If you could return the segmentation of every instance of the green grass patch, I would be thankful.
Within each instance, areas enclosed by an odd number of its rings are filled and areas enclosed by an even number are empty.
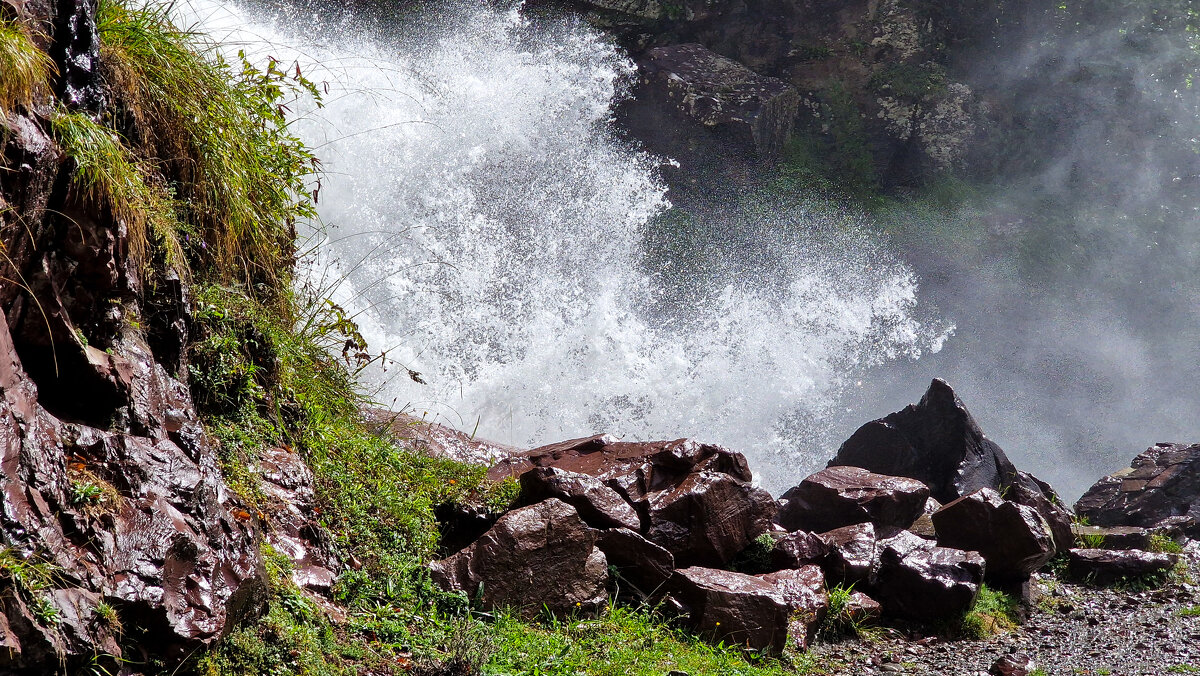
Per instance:
[[[802,658],[795,662],[767,657],[746,656],[738,646],[714,646],[666,626],[649,611],[615,607],[598,619],[571,619],[540,626],[528,624],[507,615],[497,616],[494,626],[496,648],[485,670],[489,674],[584,674],[600,676],[659,676],[673,670],[694,674],[720,674],[766,676],[778,674],[822,673],[812,659]]]
[[[1150,534],[1149,543],[1147,549],[1149,552],[1183,554],[1183,547],[1177,542],[1165,534],[1159,533]]]
[[[241,281],[254,290],[259,283],[278,290],[290,284],[296,220],[316,217],[307,181],[314,177],[318,161],[288,127],[287,104],[300,95],[319,97],[316,88],[298,72],[285,74],[274,60],[262,71],[243,59],[235,68],[224,61],[201,35],[175,27],[169,20],[170,3],[138,3],[127,0],[100,0],[97,15],[104,77],[115,91],[123,118],[113,122],[128,129],[133,143],[168,179],[168,189],[178,195],[185,222],[195,231],[182,233],[186,243],[196,240],[190,250],[194,267],[203,267],[225,282]]]
[[[1018,600],[1012,596],[991,588],[984,584],[981,588],[972,609],[966,613],[961,624],[961,632],[963,636],[975,639],[981,639],[1013,630],[1018,625]]]

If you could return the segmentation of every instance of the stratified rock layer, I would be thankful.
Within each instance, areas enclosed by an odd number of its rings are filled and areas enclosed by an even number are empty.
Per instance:
[[[1170,527],[1182,529],[1193,536],[1200,535],[1200,444],[1156,444],[1137,456],[1128,468],[1103,478],[1090,488],[1076,504],[1076,511],[1095,525],[1106,526]]]

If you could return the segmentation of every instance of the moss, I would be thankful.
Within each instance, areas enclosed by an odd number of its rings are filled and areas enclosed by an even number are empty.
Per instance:
[[[866,85],[876,93],[915,102],[929,96],[935,96],[945,93],[947,89],[947,79],[944,67],[934,63],[925,63],[921,64],[896,64],[890,65],[873,74]]]

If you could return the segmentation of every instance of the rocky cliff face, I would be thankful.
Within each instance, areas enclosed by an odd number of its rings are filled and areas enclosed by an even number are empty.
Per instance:
[[[180,373],[187,335],[188,285],[175,274],[149,272],[130,254],[126,223],[69,188],[73,166],[47,134],[47,118],[54,104],[93,114],[105,106],[95,22],[96,0],[49,2],[4,0],[0,15],[40,28],[42,47],[57,60],[53,97],[46,91],[28,110],[3,112],[3,171],[0,175],[0,600],[0,672],[45,673],[99,660],[116,674],[118,657],[144,663],[150,658],[176,659],[219,636],[227,622],[254,612],[262,575],[256,522],[220,476],[214,444],[207,439]]]

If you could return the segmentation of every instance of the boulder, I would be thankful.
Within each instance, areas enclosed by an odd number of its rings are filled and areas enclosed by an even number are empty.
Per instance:
[[[806,650],[813,640],[828,611],[829,599],[826,591],[824,574],[818,565],[807,565],[794,569],[784,570],[757,576],[761,579],[773,585],[783,594],[790,613],[788,629],[788,635],[799,650]]]
[[[858,467],[844,466],[831,466],[810,476],[782,495],[776,521],[789,531],[800,530],[823,532],[844,526],[869,522],[884,528],[907,528],[921,515],[929,495],[929,488],[917,480],[874,473]]]
[[[984,488],[949,503],[932,516],[940,545],[959,549],[979,552],[986,561],[989,581],[1006,582],[1021,581],[1040,568],[1055,554],[1056,549],[1049,525],[1033,508],[1005,500],[994,490]]]
[[[960,399],[945,381],[935,378],[919,403],[862,426],[843,444],[829,466],[849,465],[888,475],[907,477],[921,481],[929,487],[932,497],[944,504],[983,488],[995,489],[1009,499],[1037,509],[1051,526],[1057,548],[1063,551],[1071,545],[1069,527],[1071,515],[1048,485],[1027,473],[1018,471],[1000,447],[986,437]]]
[[[852,584],[869,583],[873,575],[877,558],[877,533],[873,524],[865,523],[847,526],[821,534],[820,537],[827,545],[829,552],[822,565],[827,577],[831,582],[848,586]]]
[[[1176,554],[1162,553],[1154,553],[1136,550],[1078,549],[1070,549],[1067,574],[1076,579],[1099,585],[1108,585],[1124,580],[1129,580],[1168,573],[1178,562],[1179,558]]]
[[[523,474],[520,479],[522,500],[534,503],[553,496],[576,508],[582,518],[591,526],[597,528],[623,528],[639,532],[641,523],[638,515],[630,504],[618,493],[595,477],[552,467],[536,467]]]
[[[1200,536],[1200,444],[1159,443],[1135,457],[1130,467],[1103,478],[1090,488],[1076,503],[1076,512],[1098,526],[1135,526],[1149,528],[1160,526],[1181,526],[1190,537]]]
[[[699,44],[687,43],[649,49],[639,63],[640,77],[638,102],[674,112],[678,117],[746,144],[762,155],[771,156],[780,152],[792,132],[799,107],[799,93],[787,83],[776,78],[760,75],[738,62],[720,55]]]
[[[596,546],[603,552],[610,566],[615,568],[620,577],[618,584],[625,583],[633,585],[640,598],[647,598],[653,595],[671,578],[675,566],[673,557],[669,551],[647,540],[634,531],[623,528],[615,528],[597,532]]]
[[[542,479],[523,477],[536,468],[547,468],[593,478],[624,500],[640,518],[639,534],[671,552],[678,566],[703,565],[718,566],[727,564],[757,537],[768,530],[776,508],[770,494],[752,484],[752,477],[744,456],[719,447],[688,440],[637,443],[616,441],[607,434],[554,444],[511,456],[489,469],[488,477],[496,481],[512,475],[531,485],[543,485]],[[615,504],[605,503],[610,515],[617,513]]]
[[[552,498],[541,503],[509,512],[500,518],[492,528],[469,547],[454,555],[431,564],[433,580],[445,590],[465,592],[470,598],[477,598],[484,608],[514,607],[526,618],[531,618],[544,608],[559,616],[574,612],[594,612],[605,602],[608,577],[606,556],[595,546],[596,536],[571,505]]]
[[[336,580],[337,560],[328,534],[318,523],[315,501],[314,476],[299,455],[290,449],[279,447],[265,450],[254,468],[260,476],[259,486],[263,496],[260,507],[271,519],[272,527],[266,539],[276,551],[287,555],[292,559],[293,569],[292,580],[299,588],[328,593]]]
[[[829,545],[817,534],[804,531],[795,531],[784,536],[776,541],[770,555],[770,563],[776,570],[800,568],[808,564],[819,563],[829,554]]]
[[[689,623],[694,631],[714,643],[723,642],[727,645],[740,645],[757,650],[782,651],[786,644],[791,607],[788,594],[772,583],[760,578],[735,572],[699,567],[690,567],[676,571],[670,582],[671,594],[687,612]]]
[[[900,536],[881,542],[878,567],[873,587],[884,613],[893,616],[925,622],[933,622],[957,617],[969,610],[974,602],[984,578],[985,561],[978,553],[938,546],[904,531]]]

